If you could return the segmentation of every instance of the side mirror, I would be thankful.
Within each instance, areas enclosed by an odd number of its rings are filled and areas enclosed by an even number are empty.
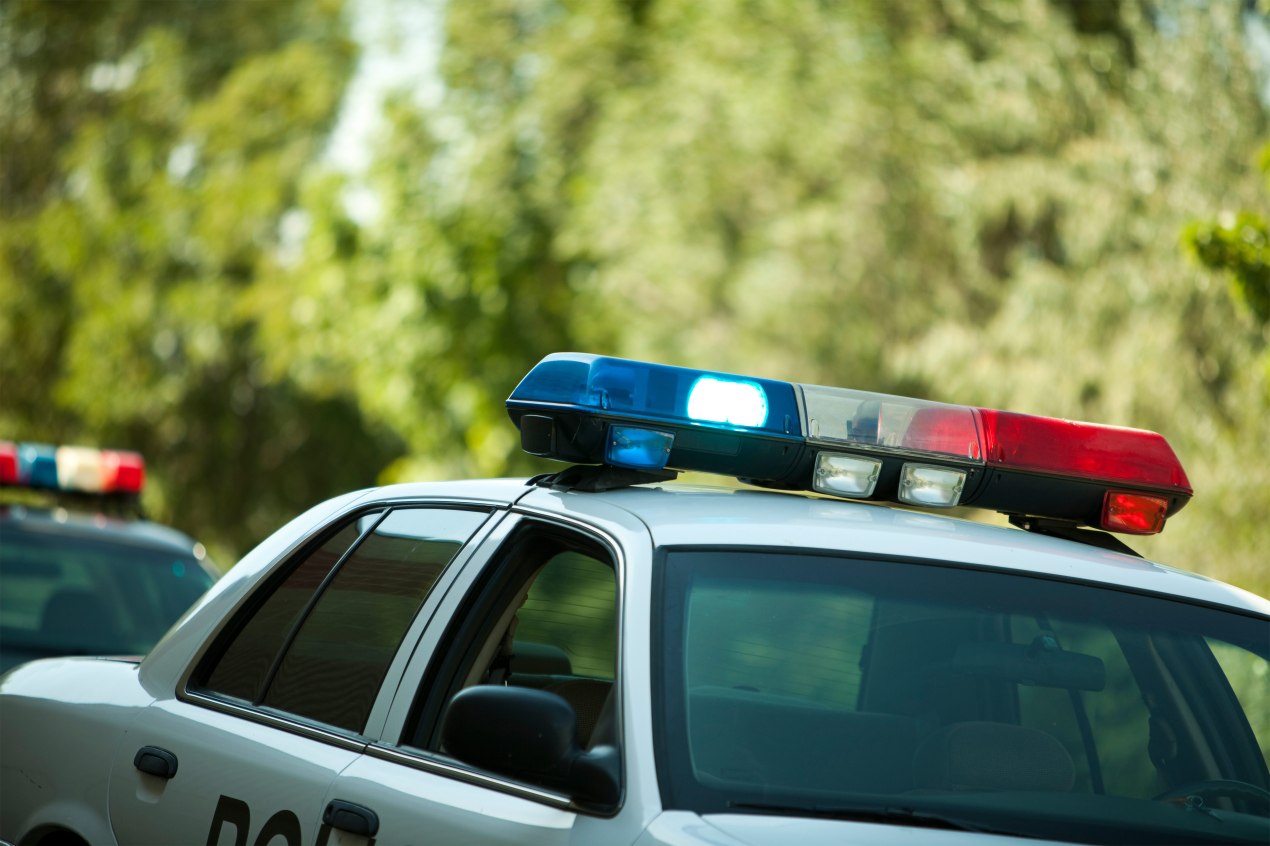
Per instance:
[[[480,685],[463,689],[451,699],[443,721],[441,737],[443,751],[458,760],[501,775],[565,792],[578,803],[604,807],[614,806],[620,798],[618,750],[608,745],[585,751],[578,746],[576,713],[566,700],[555,694],[533,688]]]

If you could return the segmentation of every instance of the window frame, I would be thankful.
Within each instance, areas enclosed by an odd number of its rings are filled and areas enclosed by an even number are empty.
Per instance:
[[[360,751],[379,736],[402,673],[430,620],[468,561],[506,514],[506,505],[495,502],[412,499],[360,501],[327,520],[290,545],[236,602],[207,636],[189,662],[177,685],[176,697],[179,701],[263,724],[293,734]],[[392,511],[414,509],[478,512],[486,516],[439,573],[405,631],[377,689],[364,726],[360,731],[347,730],[299,715],[222,694],[203,686],[214,667],[250,620],[298,568],[323,545],[353,522],[374,514],[375,518],[337,558],[308,598],[274,661],[288,652],[300,628],[342,566]]]
[[[613,535],[596,525],[546,511],[513,507],[508,517],[486,535],[462,568],[436,616],[440,618],[424,632],[409,666],[400,679],[391,714],[379,740],[371,742],[362,752],[370,757],[568,811],[606,818],[617,817],[624,807],[630,777],[627,767],[624,662],[626,618],[627,566],[622,546]],[[605,552],[615,572],[615,641],[613,703],[614,730],[618,745],[621,792],[618,802],[603,811],[577,805],[568,796],[550,789],[473,767],[439,752],[408,743],[419,722],[430,720],[432,736],[438,730],[445,706],[454,691],[419,693],[439,678],[455,677],[463,660],[447,661],[447,645],[468,635],[471,627],[451,625],[469,608],[499,606],[499,591],[489,595],[489,585],[508,573],[500,555],[527,524],[575,535]],[[434,712],[430,716],[417,713],[427,707]]]

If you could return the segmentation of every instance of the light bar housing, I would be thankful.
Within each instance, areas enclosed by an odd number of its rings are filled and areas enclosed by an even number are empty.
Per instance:
[[[506,406],[528,453],[563,461],[651,470],[669,469],[718,473],[763,486],[814,491],[840,497],[891,501],[928,507],[971,506],[1021,516],[1047,517],[1129,534],[1153,534],[1192,497],[1192,490],[1183,468],[1163,436],[1153,432],[853,390],[771,380],[579,353],[560,353],[545,357],[512,392]]]
[[[0,441],[0,488],[25,488],[72,494],[137,498],[144,487],[145,466],[143,457],[137,452],[23,442]]]

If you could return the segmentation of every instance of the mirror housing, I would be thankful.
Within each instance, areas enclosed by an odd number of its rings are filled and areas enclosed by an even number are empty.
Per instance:
[[[997,642],[965,643],[958,646],[950,669],[954,672],[1027,685],[1089,691],[1102,691],[1106,682],[1105,663],[1096,656],[1062,650],[1052,634],[1037,635],[1030,645]]]
[[[570,703],[556,694],[531,688],[480,684],[461,691],[450,700],[441,729],[442,751],[458,760],[493,773],[567,793],[574,801],[587,806],[614,807],[620,799],[619,758],[616,748],[602,745],[591,750],[581,750],[577,738],[577,717]]]

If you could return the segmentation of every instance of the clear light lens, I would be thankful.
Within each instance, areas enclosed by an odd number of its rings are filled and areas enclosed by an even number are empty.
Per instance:
[[[91,493],[100,493],[105,489],[104,482],[103,454],[100,450],[82,447],[58,447],[56,457],[58,487],[63,490]]]
[[[616,466],[645,470],[659,470],[664,468],[669,457],[674,438],[672,434],[653,430],[627,426],[611,426],[605,458],[606,463]]]
[[[694,420],[721,423],[754,428],[761,427],[767,422],[768,408],[766,396],[762,387],[754,382],[726,380],[710,376],[702,376],[696,380],[689,392],[687,403],[687,415]]]
[[[813,488],[822,493],[844,497],[867,498],[873,494],[879,475],[882,464],[880,460],[823,452],[818,455],[813,480]]]
[[[950,507],[958,504],[966,479],[966,473],[962,470],[906,463],[902,471],[898,495],[900,501],[910,504],[931,507]]]
[[[807,433],[811,441],[824,444],[845,443],[926,452],[963,460],[981,461],[983,456],[974,408],[855,390],[802,385],[808,418]]]

